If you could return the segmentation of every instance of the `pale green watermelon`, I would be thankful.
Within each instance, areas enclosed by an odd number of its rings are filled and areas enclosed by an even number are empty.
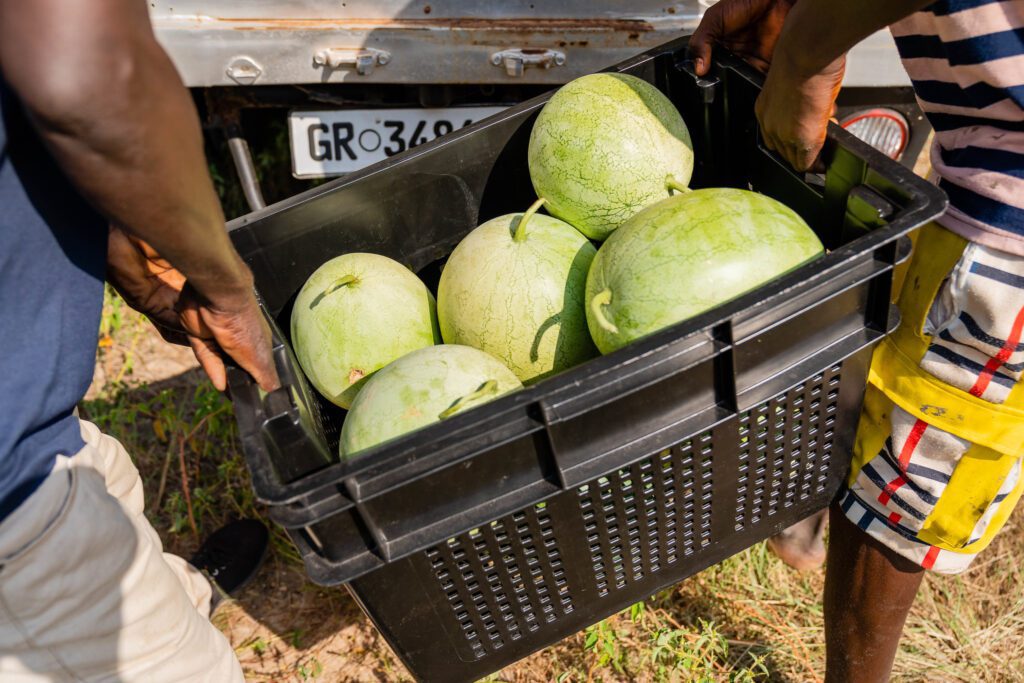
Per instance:
[[[823,253],[823,245],[799,215],[776,200],[751,191],[727,188],[701,189],[668,198],[640,212],[621,227],[600,248],[589,273],[587,285],[588,324],[595,343],[602,353],[609,353],[641,337],[711,309],[793,269]]]
[[[573,366],[597,355],[587,328],[584,300],[587,273],[597,250],[580,232],[561,220],[535,212],[542,200],[524,214],[509,214],[490,220],[475,229],[460,242],[445,264],[438,288],[438,320],[445,343],[467,345],[489,353],[504,363],[524,382],[536,380]]]
[[[623,222],[645,207],[670,195],[668,180],[685,187],[689,182],[693,167],[693,153],[690,135],[682,117],[665,95],[644,80],[624,74],[600,73],[581,77],[562,87],[543,108],[532,130],[528,153],[530,175],[538,197],[546,199],[549,213],[571,224],[591,239],[603,240]]]
[[[343,424],[339,447],[341,456],[345,457],[446,418],[464,410],[480,405],[522,387],[516,376],[496,359],[474,348],[457,345],[440,345],[414,351],[378,371],[359,392]]]
[[[350,253],[331,259],[313,273],[298,294],[291,316],[291,341],[300,365],[314,387],[329,400],[344,408],[348,408],[368,376],[392,361],[412,351],[439,343],[440,338],[436,323],[434,298],[422,281],[406,267],[384,256],[366,253]]]

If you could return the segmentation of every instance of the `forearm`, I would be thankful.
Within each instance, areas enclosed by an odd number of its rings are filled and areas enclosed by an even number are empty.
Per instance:
[[[74,119],[47,120],[44,115],[36,115],[42,135],[74,183],[111,221],[148,242],[187,277],[194,287],[203,294],[249,286],[247,273],[226,235],[222,210],[210,179],[203,148],[201,130],[193,103],[165,55],[153,40],[152,45],[136,45],[132,57],[135,61],[122,91],[132,97],[98,98],[97,104],[85,107]]]
[[[186,276],[199,293],[209,297],[242,293],[250,287],[249,274],[226,237],[222,212],[208,174],[197,113],[171,62],[152,36],[145,4],[134,0],[33,0],[32,4],[11,0],[0,3],[0,59],[5,77],[20,96],[45,141],[74,184],[111,221],[150,243]],[[23,34],[40,32],[64,45],[62,54],[71,66],[59,74],[38,67],[48,59],[43,42]],[[82,21],[103,29],[78,33]]]
[[[856,44],[870,35],[930,4],[933,0],[862,0],[858,2],[839,2],[835,0],[799,0],[790,12],[776,47],[775,60],[784,60],[805,75],[817,74],[826,69]]]

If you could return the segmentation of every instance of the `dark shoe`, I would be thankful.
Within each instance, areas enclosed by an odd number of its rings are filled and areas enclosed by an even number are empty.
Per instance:
[[[189,562],[206,575],[213,585],[213,597],[211,603],[211,612],[226,597],[234,595],[255,577],[267,554],[269,543],[269,534],[266,526],[256,519],[244,519],[231,522],[217,530],[207,538]]]
[[[826,548],[824,537],[828,519],[827,509],[799,522],[768,539],[767,545],[785,564],[799,571],[806,571],[818,569],[824,564],[826,557]]]

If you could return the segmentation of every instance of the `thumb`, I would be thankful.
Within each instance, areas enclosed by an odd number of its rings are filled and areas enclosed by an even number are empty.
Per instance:
[[[694,69],[698,76],[703,76],[707,74],[710,68],[713,43],[722,37],[722,15],[714,6],[706,12],[697,29],[691,37],[688,48],[689,54],[694,62]]]
[[[227,385],[226,380],[226,369],[215,342],[202,339],[189,335],[189,343],[200,365],[218,391],[224,391]]]
[[[242,355],[238,359],[245,369],[250,372],[257,383],[263,390],[268,392],[272,391],[280,386],[280,382],[275,365],[272,352],[272,339],[269,324],[258,314],[256,336],[250,353]]]

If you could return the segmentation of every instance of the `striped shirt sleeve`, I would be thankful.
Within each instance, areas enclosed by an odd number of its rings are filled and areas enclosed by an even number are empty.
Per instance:
[[[921,107],[936,133],[931,163],[950,199],[951,208],[940,223],[968,239],[1017,255],[1024,255],[1024,0],[941,0],[892,26],[892,32]]]

